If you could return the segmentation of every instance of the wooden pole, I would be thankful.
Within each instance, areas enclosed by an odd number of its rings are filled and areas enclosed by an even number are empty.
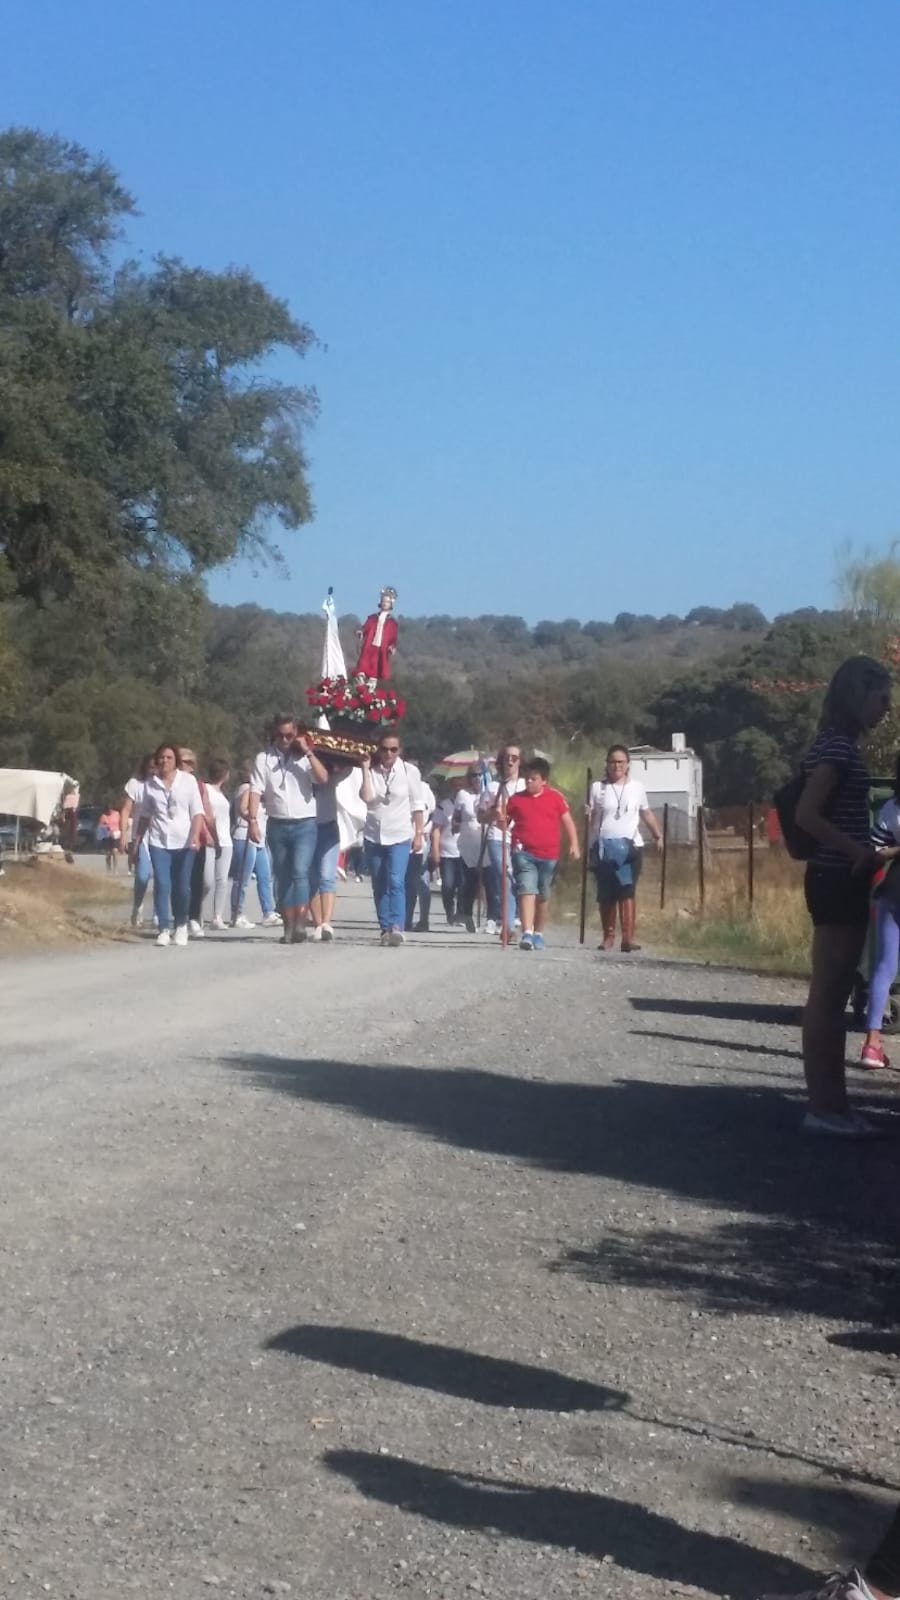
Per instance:
[[[581,878],[580,923],[579,942],[583,947],[585,940],[589,837],[589,813],[592,784],[592,769],[588,767],[586,773],[586,788],[585,811],[583,823]]]
[[[660,887],[660,909],[664,911],[666,900],[668,853],[669,829],[669,803],[665,802],[663,810],[662,848]]]
[[[507,948],[510,936],[508,905],[508,888],[509,850],[506,799],[505,793],[501,801],[500,816],[502,831],[501,864],[501,944],[503,948]]]
[[[752,801],[748,804],[748,910],[752,914],[755,890],[755,807]]]
[[[706,885],[705,862],[705,854],[706,834],[704,813],[702,805],[698,809],[697,818],[698,824],[697,828],[698,850],[698,883],[700,910],[705,908],[705,889]]]

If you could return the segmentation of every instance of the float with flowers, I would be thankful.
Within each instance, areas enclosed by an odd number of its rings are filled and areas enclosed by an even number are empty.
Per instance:
[[[332,590],[322,605],[327,623],[320,680],[306,689],[312,724],[306,731],[317,753],[326,761],[329,756],[357,764],[374,753],[384,728],[395,724],[405,715],[405,701],[382,680],[390,677],[390,662],[396,648],[398,629],[392,614],[396,591],[388,588],[382,591],[378,612],[369,617],[358,632],[361,648],[355,672],[348,675],[339,636]]]

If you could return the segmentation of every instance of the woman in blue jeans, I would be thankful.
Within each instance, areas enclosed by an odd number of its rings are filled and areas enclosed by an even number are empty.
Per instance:
[[[243,913],[248,885],[255,875],[263,927],[280,925],[281,920],[275,909],[271,865],[266,844],[266,817],[264,807],[260,806],[256,817],[263,841],[258,844],[248,839],[249,782],[246,777],[232,799],[232,838],[233,844],[231,917],[233,926],[243,930],[254,925]]]
[[[382,945],[398,946],[403,944],[406,913],[406,872],[411,850],[421,851],[424,843],[424,804],[421,777],[416,766],[402,760],[400,739],[396,732],[384,731],[381,736],[374,765],[367,759],[362,762],[361,797],[368,807],[364,835],[366,857],[371,876]]]
[[[204,817],[204,809],[197,781],[190,772],[178,770],[178,757],[175,745],[163,744],[154,752],[155,771],[147,780],[131,851],[133,860],[138,857],[143,841],[147,837],[154,881],[154,909],[158,924],[157,947],[167,947],[173,939],[176,946],[187,945],[191,875]]]

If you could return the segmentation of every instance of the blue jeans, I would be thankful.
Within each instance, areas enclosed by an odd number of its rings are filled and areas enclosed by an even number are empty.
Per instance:
[[[171,850],[150,844],[149,849],[154,881],[154,909],[160,932],[169,928],[174,921],[175,928],[186,925],[188,921],[192,870],[196,853],[186,846],[181,849]]]
[[[441,857],[440,862],[441,888],[442,902],[448,924],[457,922],[462,914],[464,874],[464,865],[460,857]]]
[[[893,900],[879,898],[875,901],[876,909],[875,936],[875,960],[869,988],[866,1026],[868,1030],[881,1030],[889,1002],[891,985],[896,981],[900,954],[900,906]]]
[[[337,868],[340,849],[338,822],[317,823],[317,837],[312,872],[313,894],[335,893],[337,878]]]
[[[502,841],[488,838],[487,843],[486,860],[484,864],[484,875],[487,906],[487,920],[502,924],[502,905],[501,892],[502,870]],[[511,860],[512,852],[508,847],[507,858],[507,882],[506,886],[508,927],[512,928],[516,914],[511,872]]]
[[[142,840],[137,853],[134,866],[132,915],[136,916],[140,913],[149,884],[152,870],[150,854],[146,841]]]
[[[233,880],[231,909],[232,921],[242,914],[248,886],[255,872],[259,902],[263,916],[269,916],[274,910],[274,900],[271,867],[267,848],[248,841],[241,839],[236,839],[232,861],[232,874]]]
[[[404,928],[406,907],[405,879],[410,853],[411,840],[386,845],[366,840],[365,845],[366,858],[371,877],[377,917],[382,932]]]
[[[291,819],[274,819],[269,817],[267,839],[271,851],[274,873],[279,893],[279,906],[282,913],[290,917],[308,907],[312,892],[311,873],[317,838],[317,826],[315,818]]]

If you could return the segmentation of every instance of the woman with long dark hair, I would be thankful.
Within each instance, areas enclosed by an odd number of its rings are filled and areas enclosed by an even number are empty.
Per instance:
[[[796,809],[796,823],[815,843],[805,874],[806,904],[813,922],[812,975],[803,1026],[803,1060],[810,1105],[803,1126],[810,1133],[855,1139],[871,1137],[875,1130],[866,1119],[849,1108],[846,1084],[846,1008],[864,945],[869,917],[872,874],[883,857],[872,846],[868,798],[871,779],[859,750],[860,739],[884,717],[890,706],[890,679],[885,666],[867,656],[847,659],[834,675],[826,693],[818,734],[801,766],[806,781]]]

